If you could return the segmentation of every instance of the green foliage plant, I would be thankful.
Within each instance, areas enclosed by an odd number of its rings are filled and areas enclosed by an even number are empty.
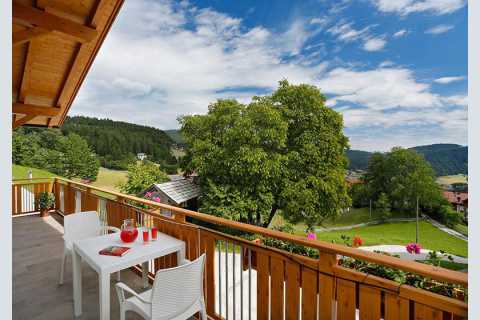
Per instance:
[[[38,197],[38,206],[40,209],[47,210],[51,208],[52,208],[55,203],[55,197],[53,193],[44,191],[46,192],[41,192]]]

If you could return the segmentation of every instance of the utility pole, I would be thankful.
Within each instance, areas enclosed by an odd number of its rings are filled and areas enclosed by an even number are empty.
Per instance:
[[[416,204],[416,243],[419,243],[419,198],[417,195]]]

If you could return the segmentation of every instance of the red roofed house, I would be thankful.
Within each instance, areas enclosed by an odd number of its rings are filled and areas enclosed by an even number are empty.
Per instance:
[[[447,191],[445,190],[444,189],[443,194],[444,198],[448,200],[452,205],[457,212],[464,212],[465,216],[465,219],[467,219],[468,207],[468,192]]]

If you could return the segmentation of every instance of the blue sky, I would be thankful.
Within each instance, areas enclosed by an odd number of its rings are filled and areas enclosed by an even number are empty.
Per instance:
[[[338,1],[316,0],[292,1],[169,1],[137,0],[126,1],[90,72],[72,108],[72,113],[132,122],[165,129],[178,128],[177,117],[181,115],[206,113],[209,104],[220,98],[235,98],[247,104],[253,95],[267,94],[275,89],[279,80],[286,78],[292,83],[308,83],[318,86],[328,99],[326,104],[343,114],[346,134],[353,149],[385,151],[394,146],[406,147],[434,143],[467,143],[467,9],[465,0],[348,0]]]

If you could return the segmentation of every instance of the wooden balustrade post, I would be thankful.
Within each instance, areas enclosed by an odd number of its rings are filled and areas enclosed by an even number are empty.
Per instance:
[[[176,212],[174,212],[174,217],[175,221],[182,223],[185,223],[186,222],[186,218],[184,214]]]
[[[333,319],[334,312],[335,308],[335,283],[334,268],[338,263],[336,254],[321,252],[320,250],[319,255],[319,259],[318,266],[320,272],[318,276],[319,304],[319,310],[320,320],[329,320]]]
[[[120,196],[117,196],[116,199],[117,202],[121,203],[125,203],[125,201],[126,201],[124,197]]]

